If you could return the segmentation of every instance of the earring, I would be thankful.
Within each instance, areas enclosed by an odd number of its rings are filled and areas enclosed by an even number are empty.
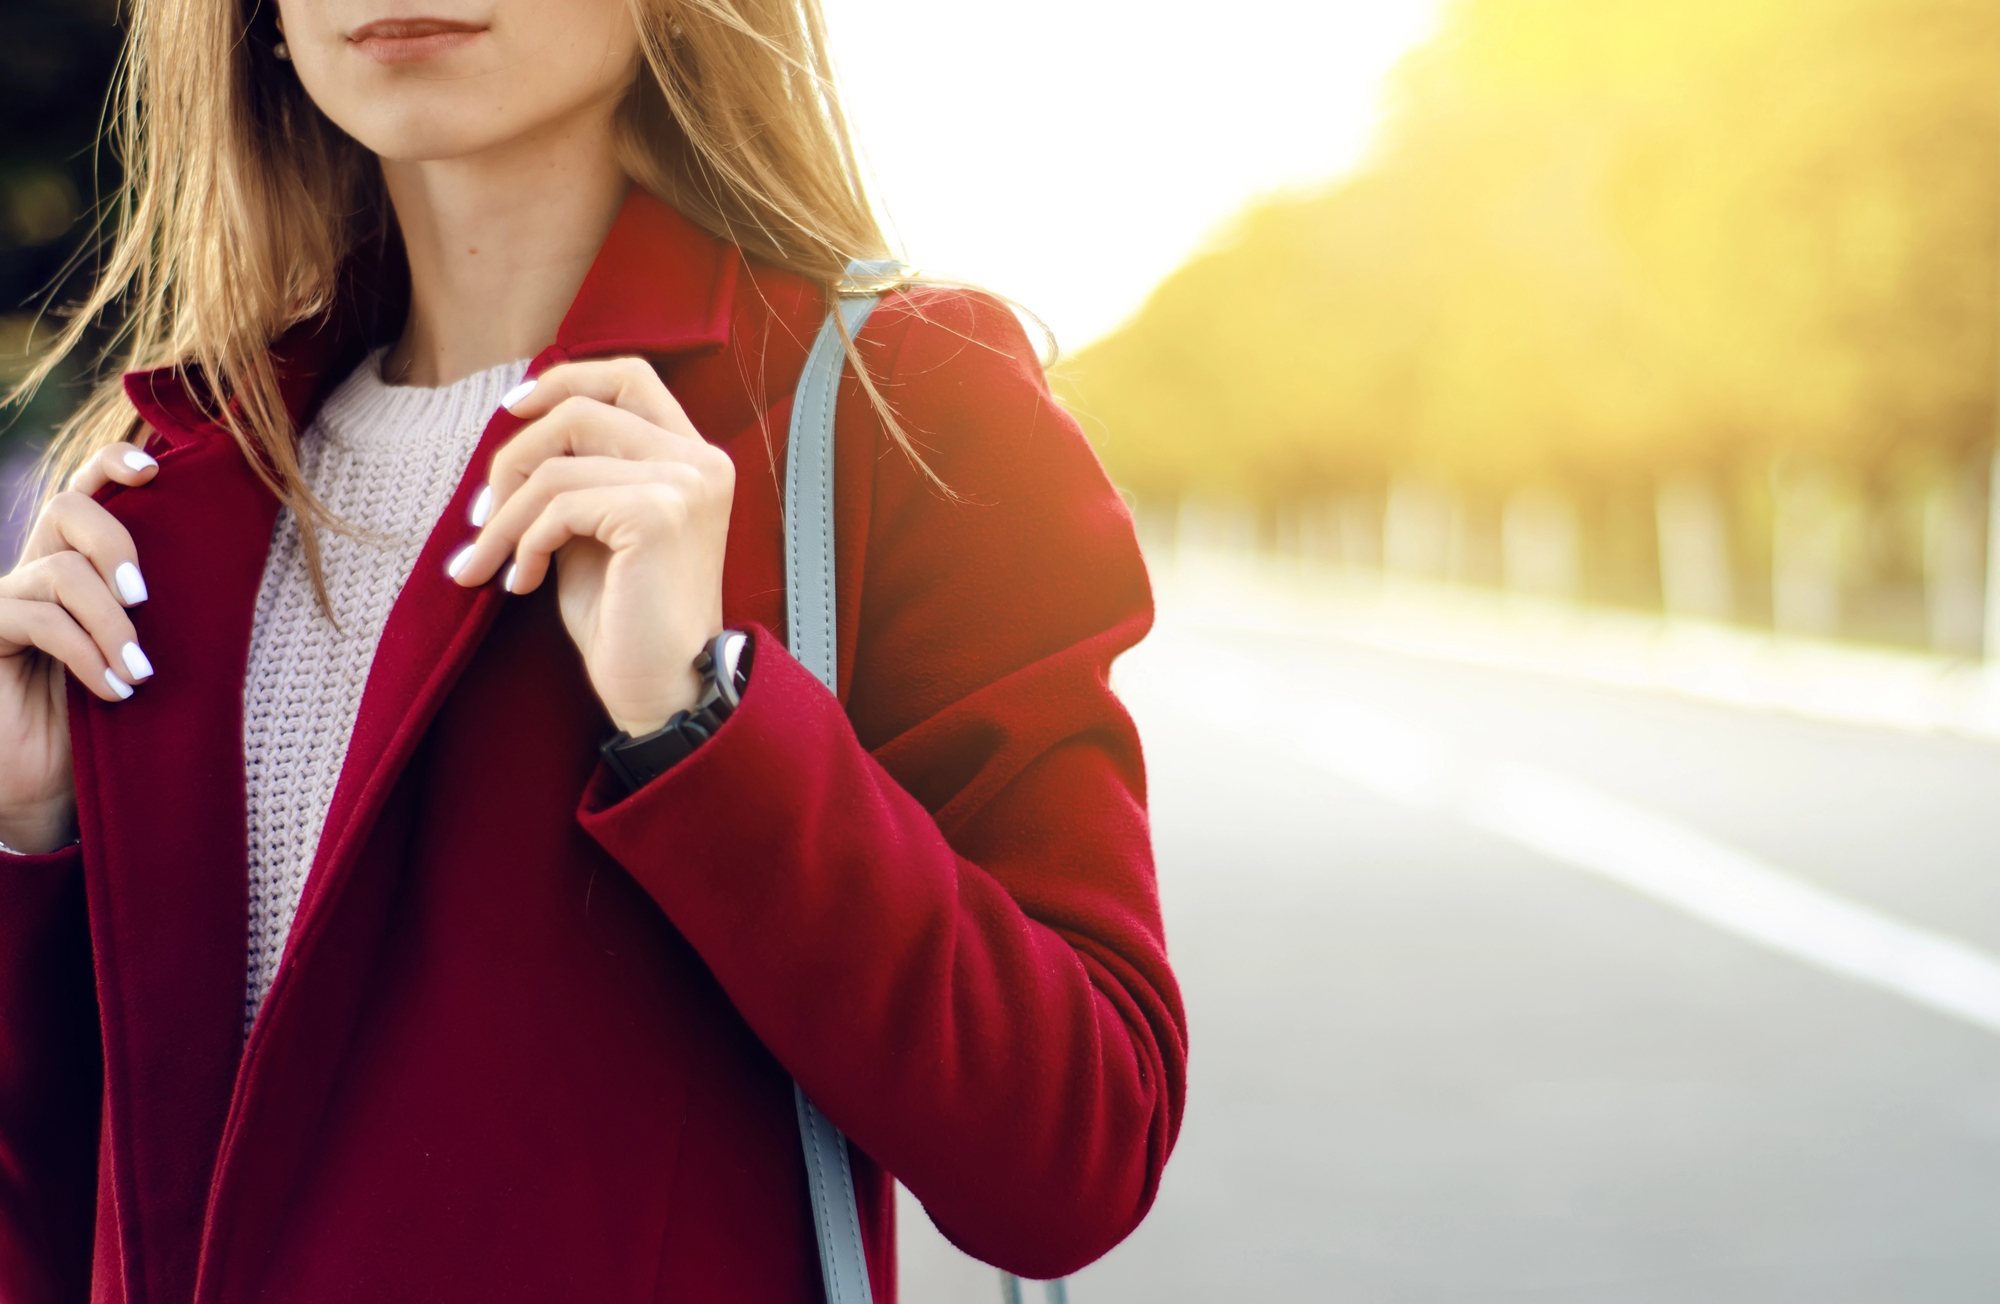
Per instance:
[[[280,61],[290,62],[291,56],[287,43],[281,40],[273,45],[273,54]]]

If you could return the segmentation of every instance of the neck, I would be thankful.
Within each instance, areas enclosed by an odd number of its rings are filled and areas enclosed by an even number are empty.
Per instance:
[[[609,109],[474,156],[423,162],[382,161],[384,177],[408,256],[412,299],[403,334],[384,362],[384,374],[395,383],[428,386],[447,384],[497,365],[532,356],[550,343],[619,210],[628,182],[616,159]]]

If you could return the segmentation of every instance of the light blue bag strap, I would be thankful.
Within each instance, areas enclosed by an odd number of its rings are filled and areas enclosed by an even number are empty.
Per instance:
[[[846,357],[840,327],[854,339],[886,290],[893,287],[904,270],[898,262],[859,260],[849,264],[836,309],[824,322],[809,353],[794,398],[787,444],[785,512],[788,644],[793,656],[833,692],[838,687],[834,499],[835,408]],[[872,1304],[872,1293],[862,1246],[858,1209],[846,1139],[794,1083],[795,1102],[804,1153],[827,1304]],[[1066,1283],[1058,1280],[1044,1285],[1050,1304],[1067,1304]],[[1003,1297],[1019,1302],[1020,1280],[1002,1273]]]
[[[1026,1304],[1022,1288],[1024,1279],[1002,1272],[1000,1278],[1003,1304]],[[1066,1279],[1054,1279],[1042,1283],[1046,1304],[1068,1304]]]
[[[897,263],[856,261],[850,265],[835,314],[830,313],[810,351],[795,394],[787,444],[785,511],[788,643],[793,656],[830,689],[837,692],[837,615],[834,522],[834,441],[836,399],[845,360],[841,325],[850,339],[857,335],[881,296],[875,292],[848,294],[847,287],[885,288],[901,270]],[[795,1084],[795,1104],[804,1153],[827,1304],[872,1304],[872,1293],[863,1252],[857,1202],[846,1139]]]
[[[794,1095],[805,1160],[827,1304],[872,1304],[872,1293],[862,1243],[857,1202],[846,1138],[811,1102],[795,1082]]]
[[[837,617],[834,524],[834,434],[836,401],[845,358],[840,326],[844,325],[848,339],[856,336],[881,297],[879,293],[847,294],[844,286],[835,314],[829,313],[809,353],[794,398],[787,445],[785,505],[788,643],[794,656],[830,689],[837,691]],[[876,286],[895,275],[901,265],[891,262],[856,261],[849,266],[846,284]]]

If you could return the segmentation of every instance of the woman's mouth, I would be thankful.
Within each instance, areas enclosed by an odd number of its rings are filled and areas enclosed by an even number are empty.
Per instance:
[[[370,59],[383,64],[411,63],[440,57],[469,43],[487,30],[484,24],[431,18],[379,20],[362,25],[349,33],[347,39],[352,47]]]

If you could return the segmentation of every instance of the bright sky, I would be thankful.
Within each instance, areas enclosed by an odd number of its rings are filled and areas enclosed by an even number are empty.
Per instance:
[[[1190,0],[1011,0],[995,5],[943,0],[823,0],[848,100],[885,207],[912,261],[930,271],[966,278],[1012,296],[1042,315],[1068,352],[1113,328],[1217,227],[1259,194],[1338,176],[1364,157],[1379,117],[1384,80],[1401,56],[1435,30],[1438,0],[1239,0],[1227,6]]]

